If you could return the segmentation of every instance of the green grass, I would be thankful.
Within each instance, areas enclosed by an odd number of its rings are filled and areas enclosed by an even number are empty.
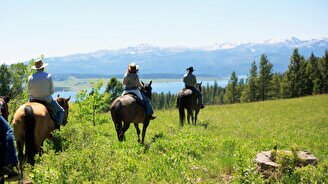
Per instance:
[[[184,128],[179,126],[177,109],[165,110],[156,112],[157,118],[149,125],[146,135],[145,145],[138,144],[135,128],[132,124],[126,134],[126,142],[118,142],[112,121],[109,114],[101,114],[100,118],[103,123],[93,127],[91,122],[80,123],[76,121],[74,112],[70,114],[70,120],[67,126],[62,128],[61,132],[56,132],[54,136],[56,140],[45,144],[45,153],[38,159],[34,169],[29,173],[32,180],[36,183],[78,183],[90,181],[109,183],[191,183],[198,182],[205,183],[242,182],[264,182],[259,174],[255,172],[254,158],[257,152],[264,150],[271,150],[276,144],[281,149],[290,149],[295,146],[302,150],[307,150],[314,154],[319,160],[319,166],[301,170],[295,172],[299,182],[328,180],[328,95],[316,96],[292,99],[240,104],[217,106],[208,106],[200,112],[199,121],[196,126],[185,124]],[[276,182],[288,181],[286,177],[277,180]]]

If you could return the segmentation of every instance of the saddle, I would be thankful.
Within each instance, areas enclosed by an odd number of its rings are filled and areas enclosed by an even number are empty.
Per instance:
[[[123,94],[125,95],[129,95],[136,100],[137,104],[141,105],[145,110],[146,108],[144,101],[139,98],[135,93],[131,92]]]
[[[57,115],[54,109],[50,106],[48,102],[41,100],[36,99],[32,99],[31,101],[30,99],[30,102],[34,102],[39,103],[45,106],[50,115],[51,119],[55,122],[56,122],[56,119]]]

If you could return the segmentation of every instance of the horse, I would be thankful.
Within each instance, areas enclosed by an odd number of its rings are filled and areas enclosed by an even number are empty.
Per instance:
[[[9,105],[7,105],[10,99],[9,96],[0,96],[0,113],[7,122],[8,120],[9,113],[8,106]]]
[[[41,154],[42,148],[43,143],[45,139],[51,139],[51,133],[55,128],[55,123],[51,117],[47,109],[43,104],[35,102],[27,102],[18,108],[14,115],[13,123],[14,131],[14,135],[18,152],[18,157],[19,159],[21,174],[22,172],[23,161],[25,157],[23,151],[24,145],[25,143],[25,154],[27,157],[27,162],[33,166],[35,162],[34,157],[37,153]],[[71,98],[63,98],[58,95],[55,100],[64,108],[65,112],[63,123],[63,126],[67,124],[68,111],[69,107],[68,102]]]
[[[146,113],[143,106],[138,103],[136,99],[131,95],[133,94],[129,94],[118,97],[114,100],[110,106],[111,116],[114,123],[117,134],[118,140],[121,141],[125,140],[125,133],[129,128],[131,123],[133,122],[135,126],[137,132],[138,138],[138,142],[142,144],[144,143],[145,135],[148,126],[150,122],[151,121],[147,118]],[[141,93],[142,93],[151,100],[151,94],[152,88],[151,86],[152,82],[151,80],[149,84],[145,84],[141,82],[143,86],[141,89]],[[143,123],[142,138],[141,142],[140,140],[140,134],[139,123]],[[124,122],[124,124],[122,127],[122,122]]]
[[[193,122],[195,126],[196,124],[198,115],[200,110],[200,106],[198,103],[198,99],[196,95],[191,89],[184,88],[178,93],[177,98],[177,106],[179,110],[180,124],[182,126],[184,125],[185,113],[185,108],[187,111],[187,116],[188,124],[190,124],[190,116],[192,119],[192,124]],[[196,83],[195,86],[201,93],[201,87],[202,83]],[[195,118],[194,115],[193,110],[194,112],[195,110]]]

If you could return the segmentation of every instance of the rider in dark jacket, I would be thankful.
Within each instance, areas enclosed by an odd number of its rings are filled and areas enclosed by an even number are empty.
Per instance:
[[[193,70],[194,71],[193,67],[188,67],[190,68],[185,69],[189,72],[185,74],[183,78],[183,82],[185,83],[185,88],[190,89],[195,93],[196,93],[197,98],[198,96],[199,103],[198,103],[200,107],[201,108],[203,109],[205,107],[202,101],[202,95],[200,91],[195,87],[196,82],[197,84],[197,80],[195,76],[195,75],[192,74]]]

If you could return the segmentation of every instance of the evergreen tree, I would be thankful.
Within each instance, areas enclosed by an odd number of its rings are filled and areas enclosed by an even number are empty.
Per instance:
[[[105,91],[107,93],[109,93],[112,100],[112,101],[116,99],[116,98],[122,94],[123,90],[123,86],[121,82],[117,80],[117,78],[116,77],[112,77],[108,83],[107,83]]]
[[[279,74],[277,73],[276,72],[273,76],[271,83],[271,88],[270,95],[272,99],[279,99],[281,96],[281,89],[280,91],[281,85],[281,78]]]
[[[288,69],[286,73],[286,81],[284,81],[284,88],[283,90],[285,93],[289,91],[289,97],[298,97],[306,95],[307,84],[306,79],[307,81],[306,69],[306,65],[304,61],[304,57],[300,55],[298,50],[299,49],[295,48],[292,55],[290,59],[290,63],[288,67]]]
[[[259,91],[259,99],[263,101],[269,99],[269,94],[271,86],[270,86],[272,78],[272,69],[273,65],[269,62],[266,55],[262,54],[261,58],[260,59],[260,63],[259,70],[260,68],[258,81]]]
[[[226,87],[226,92],[224,96],[224,102],[227,103],[237,103],[238,101],[238,93],[237,89],[238,85],[238,78],[235,72],[236,71],[233,71],[231,77],[227,86]]]
[[[320,91],[322,93],[328,93],[328,50],[325,50],[325,52],[324,56],[320,59],[319,64],[319,68],[321,76],[321,81],[322,87]]]
[[[257,77],[258,77],[257,71],[257,67],[255,61],[253,61],[252,65],[251,63],[250,76],[248,82],[248,90],[247,88],[249,95],[249,100],[250,102],[257,101],[259,95],[258,92],[258,88],[257,79],[258,81]]]
[[[10,72],[7,66],[8,65],[2,64],[0,67],[0,96],[5,95],[10,95],[10,85],[12,81],[12,76],[11,78]]]
[[[307,65],[306,72],[308,77],[308,82],[307,95],[314,93],[314,86],[315,82],[319,77],[320,79],[320,73],[318,67],[318,60],[319,60],[312,52],[310,56],[307,61]]]

